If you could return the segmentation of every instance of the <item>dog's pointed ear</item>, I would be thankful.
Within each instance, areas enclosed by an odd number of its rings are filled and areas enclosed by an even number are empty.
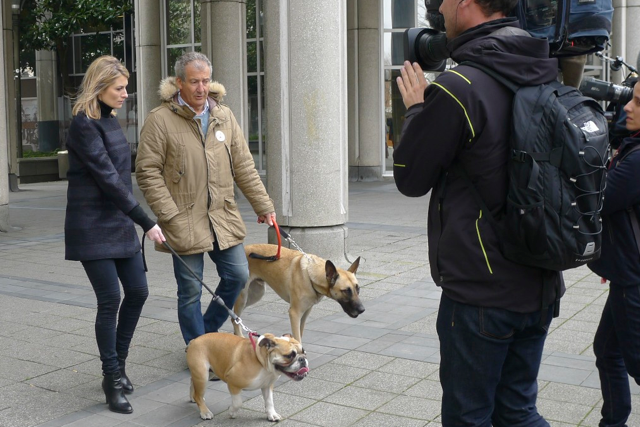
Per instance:
[[[354,274],[355,274],[359,266],[360,258],[359,256],[352,264],[348,269],[348,271]]]
[[[325,264],[325,269],[327,281],[330,287],[330,288],[334,286],[337,281],[339,277],[339,275],[336,268],[332,262],[328,260],[327,260]]]

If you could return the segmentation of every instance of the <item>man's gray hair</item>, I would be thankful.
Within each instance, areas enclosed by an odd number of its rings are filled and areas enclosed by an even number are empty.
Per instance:
[[[207,56],[199,52],[192,51],[184,54],[177,59],[174,68],[176,77],[180,78],[184,82],[186,79],[185,67],[190,63],[194,63],[193,66],[198,70],[204,70],[205,64],[209,69],[209,77],[211,77],[212,67],[211,63]]]

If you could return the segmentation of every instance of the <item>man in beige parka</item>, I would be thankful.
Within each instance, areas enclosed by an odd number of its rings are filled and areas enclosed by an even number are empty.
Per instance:
[[[215,292],[230,309],[248,278],[248,266],[242,242],[246,234],[246,229],[234,198],[234,181],[243,193],[258,216],[258,221],[272,225],[275,218],[274,207],[255,168],[254,162],[242,132],[231,110],[220,102],[225,93],[223,85],[211,81],[211,63],[205,55],[191,51],[181,56],[175,63],[175,76],[161,81],[159,93],[163,104],[151,111],[143,126],[136,160],[136,178],[147,202],[155,214],[169,244],[202,280],[205,252],[215,264],[221,280]],[[173,254],[174,272],[178,288],[178,319],[185,343],[205,333],[216,332],[227,319],[228,313],[219,303],[210,304],[203,317],[201,310],[202,285]],[[156,250],[167,251],[163,246],[156,245]]]

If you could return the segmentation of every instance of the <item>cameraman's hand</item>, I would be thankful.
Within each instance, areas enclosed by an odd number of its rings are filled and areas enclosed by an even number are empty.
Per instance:
[[[409,61],[405,61],[404,66],[401,70],[401,76],[397,77],[397,82],[404,104],[407,109],[416,104],[424,102],[424,93],[429,83],[425,79],[423,71],[420,66],[416,63],[411,64]]]

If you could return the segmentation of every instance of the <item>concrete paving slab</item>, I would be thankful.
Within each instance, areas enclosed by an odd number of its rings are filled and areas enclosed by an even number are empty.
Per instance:
[[[176,288],[169,256],[147,248],[148,278],[151,292],[134,338],[127,370],[137,389],[132,399],[134,415],[113,414],[107,410],[101,388],[100,363],[94,338],[95,298],[80,263],[64,261],[63,229],[66,182],[22,185],[27,190],[10,195],[11,232],[0,234],[0,421],[1,427],[125,426],[265,426],[264,404],[260,392],[243,392],[244,408],[235,420],[228,418],[229,395],[223,383],[209,382],[206,400],[216,416],[213,422],[200,420],[196,406],[188,401],[189,376],[184,359],[184,344],[177,325]],[[435,325],[441,292],[431,280],[427,258],[426,220],[427,198],[410,199],[398,194],[393,182],[349,183],[349,258],[362,257],[358,275],[366,310],[357,320],[347,317],[335,301],[325,299],[313,309],[303,338],[311,365],[310,376],[300,383],[282,379],[275,386],[276,409],[287,417],[280,426],[440,426],[439,346]],[[609,292],[585,266],[565,273],[568,289],[562,303],[560,317],[552,322],[540,372],[540,412],[549,418],[552,427],[598,426],[600,402],[599,382],[591,347],[593,334]],[[245,324],[259,331],[289,331],[288,305],[269,289],[262,301],[243,312]],[[257,224],[246,199],[239,199],[240,210],[248,225],[248,243],[266,242],[266,228]],[[16,391],[28,405],[50,408],[36,416],[24,413],[8,395]],[[634,411],[628,425],[640,425],[640,388],[632,383]],[[218,278],[214,268],[205,268],[205,283],[217,284]],[[347,260],[336,260],[340,266],[348,266]],[[232,331],[229,321],[222,329]]]
[[[367,411],[355,408],[323,402],[320,402],[292,416],[291,418],[317,426],[334,427],[339,427],[348,426],[356,422],[368,414]]]

